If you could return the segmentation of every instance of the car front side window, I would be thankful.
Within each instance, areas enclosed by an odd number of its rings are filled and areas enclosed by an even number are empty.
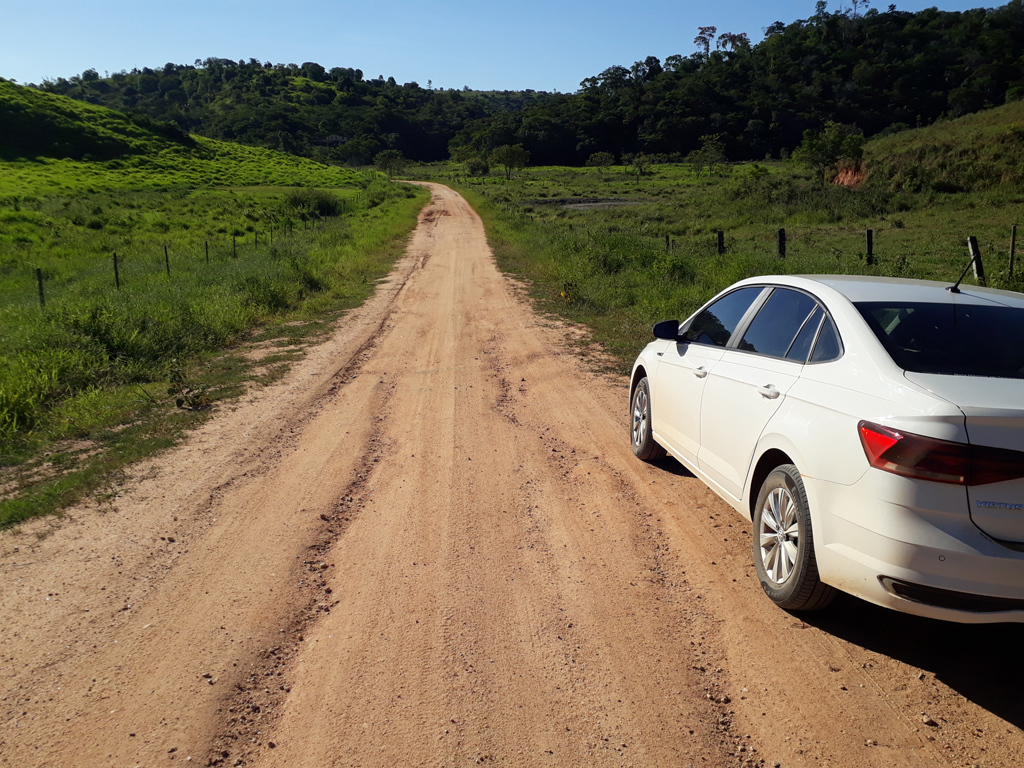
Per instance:
[[[694,317],[683,335],[682,341],[712,346],[725,347],[740,321],[753,303],[765,289],[761,286],[752,286],[738,289],[722,297],[710,305]]]

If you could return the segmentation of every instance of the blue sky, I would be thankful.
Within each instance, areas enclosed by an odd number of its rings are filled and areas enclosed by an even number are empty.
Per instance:
[[[763,38],[761,30],[776,20],[786,23],[813,15],[814,0],[695,2],[691,0],[509,0],[499,4],[484,0],[386,0],[382,2],[250,0],[180,0],[172,3],[147,0],[0,0],[0,76],[26,83],[68,77],[92,67],[101,73],[174,63],[189,64],[208,57],[256,59],[276,63],[317,62],[328,68],[338,66],[362,69],[366,77],[393,76],[398,81],[449,88],[575,91],[581,80],[616,64],[627,66],[650,55],[692,54],[698,25],[715,25],[719,32],[746,32],[754,44]],[[977,7],[977,3],[943,0],[939,2],[896,2],[900,10],[913,11],[935,6],[949,11]],[[888,0],[877,0],[880,12],[888,8]],[[839,9],[838,0],[829,0],[829,10]]]

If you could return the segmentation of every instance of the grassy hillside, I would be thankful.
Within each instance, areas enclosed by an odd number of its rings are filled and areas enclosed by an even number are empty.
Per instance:
[[[47,194],[57,192],[180,187],[275,186],[322,186],[356,188],[367,183],[369,178],[352,170],[333,167],[288,154],[184,135],[173,125],[157,123],[144,117],[130,116],[60,96],[22,87],[0,79],[0,197]]]
[[[84,104],[16,85],[0,78],[0,158],[9,160],[21,157],[31,158],[112,159],[132,154],[156,153],[174,144],[179,150],[193,147],[193,141],[176,126],[158,123],[143,116],[131,116]]]
[[[948,193],[987,189],[1000,186],[1024,188],[1024,102],[1020,101],[920,129],[908,130],[870,142],[865,148],[865,168],[873,185],[912,191],[932,190]]]
[[[426,196],[421,190],[389,184],[382,176],[332,168],[292,156],[202,139],[179,141],[105,110],[0,82],[0,103],[33,116],[19,126],[53,126],[56,145],[121,147],[111,159],[59,159],[7,150],[15,159],[0,159],[0,526],[65,504],[96,486],[126,462],[169,444],[179,429],[195,421],[213,400],[238,392],[239,383],[251,374],[242,360],[219,352],[264,326],[294,320],[279,331],[291,340],[324,328],[324,322],[362,301],[396,258]],[[40,302],[36,275],[42,276],[45,305]]]

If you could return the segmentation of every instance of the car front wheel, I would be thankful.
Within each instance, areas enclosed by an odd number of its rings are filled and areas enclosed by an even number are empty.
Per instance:
[[[631,442],[634,455],[644,461],[651,461],[664,457],[666,453],[665,449],[653,439],[651,420],[651,402],[649,385],[646,377],[638,382],[633,394],[631,412]]]
[[[812,527],[805,489],[798,469],[792,464],[777,467],[766,478],[759,493],[753,516],[753,550],[756,573],[766,595],[780,607],[787,610],[817,610],[825,607],[835,598],[835,589],[821,582],[818,573],[814,551]]]

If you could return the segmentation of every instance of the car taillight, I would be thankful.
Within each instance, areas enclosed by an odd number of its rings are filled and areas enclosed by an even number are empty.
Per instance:
[[[865,421],[861,421],[858,426],[861,443],[871,466],[897,475],[946,483],[973,486],[1005,481],[1024,477],[1024,453],[1011,450],[946,441],[905,432]]]

